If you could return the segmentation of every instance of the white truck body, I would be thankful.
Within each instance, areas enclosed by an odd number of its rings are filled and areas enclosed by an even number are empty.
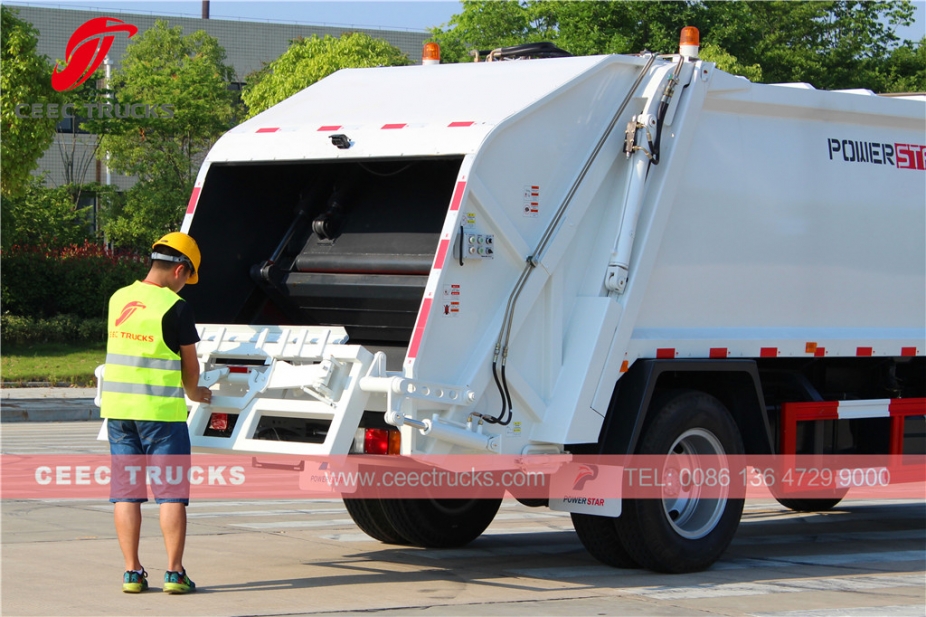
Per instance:
[[[926,102],[923,97],[887,98],[864,92],[823,92],[802,84],[762,85],[717,70],[711,63],[675,57],[598,56],[592,57],[340,71],[237,127],[218,141],[201,168],[183,225],[204,250],[201,281],[188,297],[204,325],[199,350],[205,381],[217,391],[212,406],[193,405],[190,423],[194,450],[319,455],[348,453],[366,414],[377,414],[401,431],[402,454],[492,453],[517,455],[584,451],[632,453],[643,438],[646,407],[622,410],[615,389],[641,362],[681,362],[695,376],[725,361],[757,367],[757,390],[767,368],[799,371],[813,363],[844,362],[860,376],[876,370],[870,362],[892,362],[907,372],[906,392],[869,398],[921,397],[926,328]],[[247,273],[257,260],[242,255],[259,242],[265,259],[285,234],[300,184],[318,169],[354,169],[372,187],[363,199],[398,186],[413,196],[416,184],[429,182],[431,160],[450,165],[434,210],[427,270],[419,271],[413,320],[387,345],[366,344],[378,336],[312,312],[330,282],[366,276],[398,289],[407,282],[402,270],[372,267],[378,258],[354,252],[341,269],[324,258],[349,240],[295,231],[307,247],[262,301]],[[748,452],[771,454],[779,448],[777,407],[753,389],[754,418],[732,409]],[[321,421],[317,439],[261,437],[274,421]],[[491,423],[506,405],[492,375],[494,359],[511,400],[511,423]],[[390,226],[391,206],[366,206],[366,225]],[[238,417],[223,434],[208,430],[214,413]],[[265,306],[290,302],[288,319],[274,322]],[[648,159],[658,123],[662,124],[658,166]],[[673,77],[678,81],[662,113],[658,105]],[[376,311],[374,293],[351,308]],[[662,570],[670,566],[645,560],[636,548],[635,560]],[[723,386],[712,381],[710,392],[723,401]],[[244,360],[246,375],[227,368]],[[330,137],[345,135],[339,148]]]

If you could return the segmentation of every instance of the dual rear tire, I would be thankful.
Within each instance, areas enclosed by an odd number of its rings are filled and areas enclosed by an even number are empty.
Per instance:
[[[622,515],[616,519],[573,514],[574,526],[583,544],[597,560],[616,567],[640,567],[662,572],[681,573],[702,570],[710,566],[726,550],[736,533],[745,500],[736,495],[731,477],[726,486],[714,484],[709,491],[697,486],[683,486],[676,482],[666,482],[660,498],[627,498],[622,501]],[[743,444],[736,424],[729,412],[716,398],[700,392],[684,391],[673,393],[661,399],[636,451],[642,455],[669,455],[662,476],[673,468],[730,469],[726,457],[743,454]],[[632,488],[625,479],[624,494],[629,495]]]
[[[478,538],[493,520],[501,504],[501,499],[355,499],[345,498],[344,503],[350,516],[362,531],[376,540],[389,544],[400,544],[431,548],[452,548],[466,545]]]

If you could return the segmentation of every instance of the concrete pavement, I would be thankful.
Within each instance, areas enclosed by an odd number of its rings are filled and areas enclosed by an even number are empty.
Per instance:
[[[99,408],[92,402],[96,392],[96,388],[48,387],[28,387],[26,388],[0,388],[0,422],[50,422],[91,420],[100,419]]]

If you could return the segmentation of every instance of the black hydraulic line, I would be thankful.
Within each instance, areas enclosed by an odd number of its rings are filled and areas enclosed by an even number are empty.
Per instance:
[[[507,382],[505,371],[506,367],[504,362],[501,367],[501,379],[504,389],[504,393],[507,404],[507,418],[503,421],[498,422],[499,425],[506,426],[510,423],[513,417],[513,407]]]
[[[498,424],[505,415],[506,411],[506,400],[505,393],[500,382],[497,371],[497,362],[493,360],[492,367],[493,378],[498,389],[502,402],[502,408],[498,416],[494,417],[479,416],[486,422],[492,424]]]

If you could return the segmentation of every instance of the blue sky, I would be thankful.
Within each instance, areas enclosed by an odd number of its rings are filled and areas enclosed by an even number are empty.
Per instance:
[[[320,25],[332,25],[369,26],[402,29],[423,30],[446,23],[452,15],[462,10],[461,2],[453,0],[360,0],[320,1],[308,0],[274,1],[210,0],[210,11],[213,18],[231,18],[299,22]],[[174,15],[197,16],[201,14],[201,1],[169,1],[159,2],[137,1],[53,0],[31,0],[20,2],[13,1],[3,2],[8,5],[23,4],[53,6],[64,8],[113,10]],[[900,37],[917,41],[926,34],[926,0],[914,1],[916,9],[914,26],[897,30]]]

